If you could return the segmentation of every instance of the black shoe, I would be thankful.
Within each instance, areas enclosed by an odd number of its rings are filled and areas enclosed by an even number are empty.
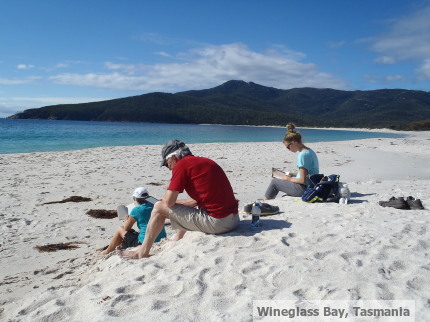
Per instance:
[[[254,203],[248,203],[244,205],[243,211],[244,213],[251,214],[252,210],[252,205],[253,207]]]
[[[260,206],[261,211],[261,215],[268,215],[277,214],[279,211],[279,207],[270,205],[270,204],[265,203],[261,203]]]
[[[424,208],[420,199],[415,199],[414,197],[410,196],[408,197],[407,197],[406,201],[410,208],[411,209],[412,209],[422,210],[426,208]]]
[[[279,207],[270,205],[271,204],[264,203],[260,203],[261,215],[270,215],[275,214],[279,212]],[[244,213],[251,214],[252,212],[252,208],[254,204],[255,203],[247,203],[249,204],[245,204],[243,210]]]
[[[379,205],[385,207],[392,207],[396,209],[402,209],[406,210],[411,208],[410,207],[403,197],[395,198],[396,197],[392,197],[388,200],[390,201],[379,201]]]

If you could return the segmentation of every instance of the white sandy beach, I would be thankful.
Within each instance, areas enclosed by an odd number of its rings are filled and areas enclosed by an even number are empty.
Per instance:
[[[0,155],[0,222],[2,236],[0,250],[0,321],[205,321],[251,321],[254,300],[414,300],[416,309],[416,321],[430,321],[430,210],[430,132],[408,132],[408,138],[373,139],[307,144],[318,153],[322,174],[340,174],[340,181],[349,183],[353,198],[348,206],[331,203],[307,204],[281,194],[269,203],[279,206],[282,212],[277,215],[262,217],[261,231],[250,231],[250,217],[241,213],[242,221],[238,229],[230,233],[216,236],[189,231],[182,240],[156,246],[150,258],[135,261],[121,259],[117,255],[95,256],[96,249],[106,246],[119,223],[118,219],[96,219],[85,214],[90,209],[115,210],[118,205],[131,203],[131,194],[136,186],[147,186],[153,196],[162,197],[170,178],[170,170],[159,167],[161,146],[108,147],[73,151]],[[194,155],[212,158],[223,167],[243,208],[243,204],[262,197],[269,182],[272,167],[294,169],[297,155],[290,152],[280,143],[189,144]],[[426,210],[400,210],[378,206],[378,201],[400,196],[421,198]],[[71,243],[79,248],[41,253],[33,247],[56,243]],[[62,200],[72,196],[93,198],[90,202],[47,204],[42,203]],[[168,236],[172,235],[171,229],[167,226]]]

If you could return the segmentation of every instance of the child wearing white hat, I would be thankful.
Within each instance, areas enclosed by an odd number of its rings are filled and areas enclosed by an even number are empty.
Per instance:
[[[110,253],[120,245],[125,248],[139,246],[143,241],[145,236],[147,225],[149,221],[153,207],[153,204],[145,201],[145,198],[149,196],[148,189],[145,187],[137,187],[132,194],[133,199],[136,205],[131,211],[130,214],[126,216],[124,225],[118,227],[113,236],[110,243],[106,249],[99,253],[103,255]],[[166,232],[163,226],[162,230],[155,240],[157,242],[166,237]],[[136,232],[132,227],[136,222],[140,232]]]

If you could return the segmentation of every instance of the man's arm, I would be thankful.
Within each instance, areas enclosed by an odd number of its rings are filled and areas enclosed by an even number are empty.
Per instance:
[[[197,201],[193,200],[195,199],[189,198],[188,199],[184,199],[178,200],[175,202],[178,204],[184,205],[190,207],[196,207],[197,205]]]
[[[170,208],[174,206],[176,204],[179,193],[178,191],[167,190],[162,200],[161,201],[166,204],[168,208]]]
[[[162,200],[167,206],[169,208],[173,207],[175,204],[179,204],[191,207],[195,207],[197,206],[197,202],[193,199],[192,198],[177,200],[179,193],[178,191],[167,190],[163,199]]]

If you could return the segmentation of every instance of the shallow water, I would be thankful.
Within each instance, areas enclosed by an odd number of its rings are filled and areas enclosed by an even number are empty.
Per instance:
[[[171,139],[179,139],[187,143],[241,142],[280,142],[286,131],[284,127],[263,127],[179,124],[106,122],[68,121],[34,120],[6,119],[0,119],[0,154],[15,153],[72,150],[87,148],[107,146],[152,145],[160,145]],[[400,134],[362,131],[338,130],[304,129],[299,129],[306,142],[337,141],[381,137],[404,137]]]

